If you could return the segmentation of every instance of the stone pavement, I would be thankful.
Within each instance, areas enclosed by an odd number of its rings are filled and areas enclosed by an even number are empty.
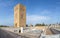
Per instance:
[[[11,32],[4,30],[0,29],[0,38],[27,38],[29,37],[22,36]]]
[[[40,38],[40,34],[34,34],[30,33],[32,34],[28,33],[20,33],[21,36],[24,36],[30,38]]]
[[[46,30],[46,35],[52,35],[53,34],[51,30],[48,28]]]

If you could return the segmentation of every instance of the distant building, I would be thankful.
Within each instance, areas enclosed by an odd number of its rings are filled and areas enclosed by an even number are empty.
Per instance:
[[[21,4],[17,4],[14,8],[14,27],[26,27],[26,7]]]

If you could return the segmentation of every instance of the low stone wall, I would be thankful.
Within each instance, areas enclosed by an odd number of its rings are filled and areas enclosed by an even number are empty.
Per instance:
[[[0,29],[4,30],[16,33],[19,33],[20,28],[16,28],[10,27],[3,27]]]
[[[39,38],[60,38],[60,34],[55,34],[57,35],[43,35]]]
[[[29,31],[37,29],[35,30],[41,30],[45,29],[44,25],[43,27],[24,27],[23,29],[23,33],[29,32]],[[16,33],[19,33],[19,29],[21,32],[21,28],[17,28],[9,27],[2,27],[1,29],[9,31]]]

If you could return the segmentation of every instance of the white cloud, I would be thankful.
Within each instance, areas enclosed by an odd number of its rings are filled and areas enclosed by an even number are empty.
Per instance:
[[[51,19],[51,18],[47,16],[43,16],[35,15],[27,15],[27,16],[26,20],[29,25],[30,23],[33,24],[40,23],[42,20],[43,22]]]
[[[48,14],[52,13],[48,10],[44,10],[39,13],[46,15],[44,14]]]

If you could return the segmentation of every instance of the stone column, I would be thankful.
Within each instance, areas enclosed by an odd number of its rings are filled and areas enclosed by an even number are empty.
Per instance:
[[[21,27],[21,33],[23,33],[23,27]]]

